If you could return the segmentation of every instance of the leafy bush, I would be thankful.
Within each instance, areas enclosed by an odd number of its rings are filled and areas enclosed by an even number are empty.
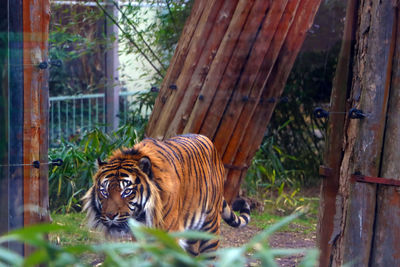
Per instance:
[[[63,160],[62,166],[55,166],[49,170],[49,189],[50,209],[54,211],[69,212],[73,210],[78,211],[81,209],[79,200],[92,184],[92,177],[96,170],[96,163],[98,158],[105,159],[113,150],[123,147],[131,147],[143,138],[145,123],[137,125],[128,124],[121,127],[116,131],[110,134],[103,133],[100,129],[96,128],[86,133],[81,137],[76,137],[72,140],[62,140],[59,147],[49,149],[49,156],[50,160],[59,158]],[[141,120],[145,119],[136,119],[136,121]]]
[[[283,153],[292,155],[293,157],[302,160],[286,160],[283,164],[284,169],[303,170],[291,178],[297,180],[299,184],[308,186],[314,184],[318,181],[318,169],[321,162],[324,144],[324,134],[326,126],[325,121],[314,117],[313,112],[315,108],[329,102],[330,93],[335,70],[339,46],[334,46],[331,50],[318,52],[307,52],[299,55],[290,75],[285,88],[284,95],[288,102],[282,101],[276,108],[270,122],[267,134],[275,136],[275,144],[280,147]],[[278,129],[281,125],[285,124],[288,120],[292,121],[284,128]]]
[[[255,196],[260,199],[275,199],[275,204],[280,205],[281,203],[290,207],[295,207],[297,203],[296,195],[300,189],[301,183],[295,178],[302,175],[303,170],[286,169],[285,164],[288,161],[299,161],[296,157],[286,154],[276,143],[276,134],[278,136],[280,131],[289,125],[292,121],[288,121],[278,128],[275,134],[265,136],[260,148],[257,152],[247,173],[245,181],[243,185],[248,194]]]
[[[315,266],[319,252],[315,249],[271,249],[268,245],[268,236],[300,215],[294,214],[273,225],[256,236],[248,243],[241,247],[220,249],[214,253],[193,257],[189,256],[175,241],[180,238],[187,239],[209,239],[214,237],[202,232],[167,233],[157,229],[143,227],[133,221],[129,223],[136,241],[121,243],[116,242],[100,244],[61,246],[46,240],[45,234],[52,233],[59,233],[68,229],[59,225],[51,224],[45,224],[32,226],[11,232],[0,238],[0,245],[15,241],[23,242],[36,248],[35,252],[25,258],[0,246],[0,265],[27,266],[45,265],[50,266],[64,266],[68,265],[85,266],[91,266],[91,262],[85,262],[87,253],[95,253],[102,256],[103,261],[102,266],[210,266],[247,266],[247,263],[257,261],[263,266],[276,266],[275,257],[284,256],[302,253],[307,253],[299,266]],[[216,260],[211,260],[214,256]]]

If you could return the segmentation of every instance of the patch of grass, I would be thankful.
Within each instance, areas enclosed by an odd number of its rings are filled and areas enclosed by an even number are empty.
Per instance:
[[[316,231],[316,227],[318,219],[318,209],[319,199],[314,197],[299,197],[297,200],[297,205],[289,208],[279,204],[278,206],[274,200],[265,201],[264,211],[263,213],[252,211],[250,224],[255,226],[261,229],[265,229],[279,221],[286,216],[297,210],[306,210],[305,214],[294,220],[288,225],[283,227],[278,231],[291,232],[296,232],[305,234],[309,234]],[[50,234],[50,240],[62,246],[84,244],[94,244],[106,242],[105,241],[103,234],[95,231],[89,230],[86,225],[84,213],[75,213],[61,214],[53,213],[52,215],[53,223],[65,226],[72,229],[70,231],[56,234],[54,233]]]
[[[99,243],[105,241],[102,233],[96,232],[88,229],[86,225],[85,214],[81,213],[76,213],[60,214],[52,213],[53,224],[54,223],[58,225],[65,226],[70,230],[59,233],[51,233],[49,236],[50,241],[58,244],[64,246],[84,244],[90,244]]]
[[[297,205],[288,207],[284,205],[277,205],[275,201],[271,200],[265,201],[264,210],[262,213],[258,212],[253,212],[251,215],[252,224],[261,229],[267,228],[292,212],[301,210],[306,213],[294,220],[288,225],[281,228],[279,231],[284,232],[296,232],[306,234],[308,234],[316,231],[316,229],[318,218],[318,211],[319,199],[315,197],[299,197],[297,200]]]

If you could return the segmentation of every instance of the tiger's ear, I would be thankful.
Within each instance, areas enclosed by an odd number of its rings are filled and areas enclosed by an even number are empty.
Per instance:
[[[98,167],[100,167],[106,164],[107,164],[107,162],[103,162],[100,158],[97,158],[97,163]]]
[[[150,178],[152,178],[151,163],[149,158],[147,157],[142,157],[139,161],[139,163],[138,164],[140,169]]]

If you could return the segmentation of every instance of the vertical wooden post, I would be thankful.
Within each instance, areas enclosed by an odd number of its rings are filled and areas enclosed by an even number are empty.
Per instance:
[[[105,89],[106,105],[106,116],[107,132],[110,132],[118,128],[119,124],[119,120],[118,116],[119,110],[119,75],[118,69],[119,65],[118,54],[118,29],[114,23],[107,17],[105,20],[105,29],[107,40],[114,40],[111,44],[110,48],[106,51],[105,62],[105,67],[106,85]],[[106,0],[106,8],[108,13],[116,18],[118,14],[114,4],[115,0]]]
[[[340,222],[338,217],[335,222],[336,205],[341,205],[341,200],[340,195],[338,198],[339,185],[340,167],[343,155],[343,149],[342,145],[344,132],[345,120],[345,113],[332,113],[329,119],[327,129],[327,139],[325,143],[324,163],[323,167],[327,170],[322,178],[320,197],[319,219],[317,233],[318,246],[320,250],[320,256],[319,267],[326,267],[331,265],[331,250],[333,238],[338,230]],[[355,32],[357,21],[357,16],[358,0],[349,0],[346,13],[346,22],[335,76],[331,96],[330,111],[343,111],[348,110],[346,103],[351,87],[351,74],[353,50],[355,43]]]
[[[354,52],[351,56],[351,92],[347,100],[348,108],[356,108],[361,110],[367,115],[362,119],[351,119],[347,114],[345,122],[342,142],[337,140],[336,145],[343,148],[343,156],[337,158],[340,162],[340,168],[333,171],[340,173],[338,192],[335,201],[335,212],[334,216],[325,212],[319,216],[330,217],[332,221],[328,224],[323,223],[324,217],[320,217],[319,232],[326,224],[330,238],[320,236],[319,241],[325,258],[320,261],[329,264],[328,256],[332,259],[331,266],[340,266],[346,263],[351,263],[357,266],[385,266],[382,262],[382,252],[379,248],[383,239],[374,232],[374,226],[380,228],[377,224],[376,216],[380,213],[379,209],[383,202],[377,201],[377,188],[376,184],[359,183],[351,178],[353,174],[358,172],[367,176],[379,177],[383,173],[381,167],[385,164],[382,160],[382,155],[385,132],[389,131],[386,121],[389,98],[391,91],[392,62],[396,43],[396,28],[398,23],[395,18],[395,9],[392,1],[367,0],[354,2],[350,1],[349,5],[358,16],[355,26],[355,39]],[[391,264],[395,266],[394,256],[387,255]],[[390,237],[397,229],[389,228],[387,233]],[[332,144],[326,148],[336,152],[342,148],[332,148]],[[355,21],[351,19],[346,21],[349,28]],[[329,193],[328,188],[325,187],[324,197]],[[327,204],[327,198],[324,198],[321,205]],[[384,249],[392,251],[392,247],[388,246]],[[338,121],[339,133],[342,122]],[[334,166],[327,166],[334,168],[338,167],[336,162]],[[335,186],[335,181],[330,181],[331,184]],[[333,203],[328,204],[333,207]]]
[[[245,173],[250,162],[261,142],[275,104],[271,99],[279,97],[298,52],[304,40],[306,32],[312,24],[321,0],[288,0],[276,1],[254,0],[250,1],[242,0],[232,1],[196,0],[163,83],[147,128],[147,135],[161,140],[182,133],[201,133],[212,139],[221,155],[228,171],[224,197],[230,202],[237,196],[241,180]]]
[[[32,164],[35,160],[44,163],[39,169],[32,166],[26,165],[23,170],[24,182],[24,192],[23,196],[24,204],[24,225],[28,225],[49,220],[48,199],[47,184],[48,186],[48,158],[47,154],[48,144],[48,112],[49,108],[48,95],[48,68],[44,69],[38,68],[39,64],[48,61],[48,33],[50,17],[50,4],[49,0],[36,1],[34,0],[23,0],[23,74],[24,79],[23,102],[23,164]],[[26,245],[25,252],[26,256],[32,252],[32,248]]]
[[[393,21],[392,46],[393,51],[390,53],[394,55],[389,60],[393,59],[393,63],[388,64],[386,80],[386,86],[390,87],[390,96],[387,114],[388,114],[384,141],[384,147],[382,155],[382,159],[380,177],[392,178],[400,180],[400,153],[400,125],[399,121],[400,115],[400,45],[399,6],[395,6],[395,16]],[[377,202],[374,234],[374,238],[372,246],[374,249],[372,252],[370,266],[400,266],[400,243],[397,241],[400,240],[400,193],[399,189],[392,186],[379,185],[377,189]]]
[[[48,31],[50,16],[50,5],[49,0],[43,0],[39,2],[32,0],[23,0],[24,23],[23,26],[24,32],[23,37],[24,43],[23,47],[24,81],[24,139],[23,143],[24,159],[24,164],[30,164],[34,161],[42,160],[45,164],[48,160],[47,156],[48,140],[47,136],[48,120],[48,70],[38,68],[39,63],[48,61],[47,47]],[[41,194],[46,192],[40,192],[42,184],[47,184],[48,173],[44,171],[48,165],[44,164],[38,169],[28,166],[24,166],[24,203],[26,207],[25,211],[24,222],[25,225],[36,223],[43,220],[42,215],[48,216],[47,211],[48,206],[41,206]],[[45,213],[39,210],[42,208],[45,209]],[[47,193],[43,198],[48,198]],[[35,205],[39,207],[31,207]]]
[[[5,126],[1,132],[1,136],[5,138],[1,140],[1,164],[7,166],[1,166],[1,210],[0,229],[2,233],[17,228],[42,221],[49,221],[47,184],[48,184],[47,154],[48,142],[47,130],[48,124],[48,105],[47,70],[38,68],[39,64],[48,61],[47,52],[48,29],[50,14],[50,4],[48,0],[37,1],[31,0],[12,0],[4,4],[7,15],[4,21],[8,39],[4,51],[8,52],[7,62],[2,62],[7,69],[2,68],[1,79],[2,90],[0,104],[4,121],[0,122]],[[8,247],[22,254],[29,254],[31,249],[18,243],[10,243]],[[40,169],[35,169],[32,165],[33,160],[42,162]]]

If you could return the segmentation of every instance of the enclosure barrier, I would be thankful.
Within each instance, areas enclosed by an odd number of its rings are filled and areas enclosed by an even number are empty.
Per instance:
[[[106,121],[105,123],[106,114],[105,93],[99,93],[97,94],[90,94],[66,96],[60,96],[50,97],[50,138],[51,142],[62,139],[68,139],[79,133],[99,127],[105,132]],[[129,106],[133,99],[136,92],[119,92],[119,110],[120,124],[125,124],[127,121],[127,115],[129,111]]]

